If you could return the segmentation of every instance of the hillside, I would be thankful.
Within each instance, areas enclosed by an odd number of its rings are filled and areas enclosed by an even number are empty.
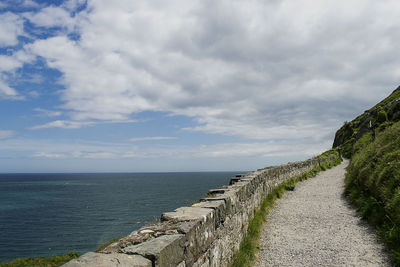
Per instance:
[[[345,193],[361,214],[368,222],[376,228],[379,235],[392,251],[392,258],[395,266],[400,266],[400,86],[388,97],[350,122],[345,123],[337,132],[333,146],[339,148],[345,157],[351,158],[346,177],[346,186]]]
[[[400,87],[398,87],[392,94],[385,99],[350,122],[345,122],[343,126],[337,131],[334,139],[333,148],[339,147],[342,152],[342,155],[347,158],[351,158],[355,143],[365,134],[369,132],[374,136],[376,132],[381,132],[394,123],[400,121]]]

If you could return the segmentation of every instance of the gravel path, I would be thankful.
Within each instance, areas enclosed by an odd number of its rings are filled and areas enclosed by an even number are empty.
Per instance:
[[[345,161],[341,165],[321,173],[316,177],[297,184],[293,192],[288,191],[277,203],[275,207],[270,213],[261,238],[261,248],[257,259],[256,266],[390,266],[388,254],[369,226],[364,222],[360,218],[343,197],[345,169],[349,163]]]

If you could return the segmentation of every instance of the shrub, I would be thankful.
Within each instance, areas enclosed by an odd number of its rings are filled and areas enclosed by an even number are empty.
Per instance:
[[[388,120],[387,114],[384,110],[380,110],[378,113],[377,120],[380,123],[382,123]]]

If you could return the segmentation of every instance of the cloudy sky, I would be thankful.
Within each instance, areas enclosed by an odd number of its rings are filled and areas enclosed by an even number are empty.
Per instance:
[[[231,170],[251,170],[270,165],[305,159],[330,148],[336,130],[346,121],[361,113],[385,97],[400,84],[400,2],[396,0],[338,0],[334,1],[294,0],[167,0],[136,1],[132,0],[0,0],[0,172],[182,171]]]

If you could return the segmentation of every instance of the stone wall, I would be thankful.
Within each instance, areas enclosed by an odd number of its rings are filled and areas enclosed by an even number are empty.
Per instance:
[[[231,261],[235,251],[239,249],[240,242],[247,231],[249,219],[253,217],[254,209],[259,207],[262,201],[272,189],[282,183],[307,172],[323,163],[335,160],[338,155],[332,154],[326,158],[314,158],[301,162],[297,162],[258,170],[254,172],[232,178],[229,186],[225,186],[219,189],[210,190],[208,194],[198,202],[189,207],[181,207],[173,211],[162,214],[161,220],[157,223],[143,227],[107,247],[100,253],[87,253],[76,259],[71,261],[64,265],[68,267],[75,266],[205,266],[227,266]]]

